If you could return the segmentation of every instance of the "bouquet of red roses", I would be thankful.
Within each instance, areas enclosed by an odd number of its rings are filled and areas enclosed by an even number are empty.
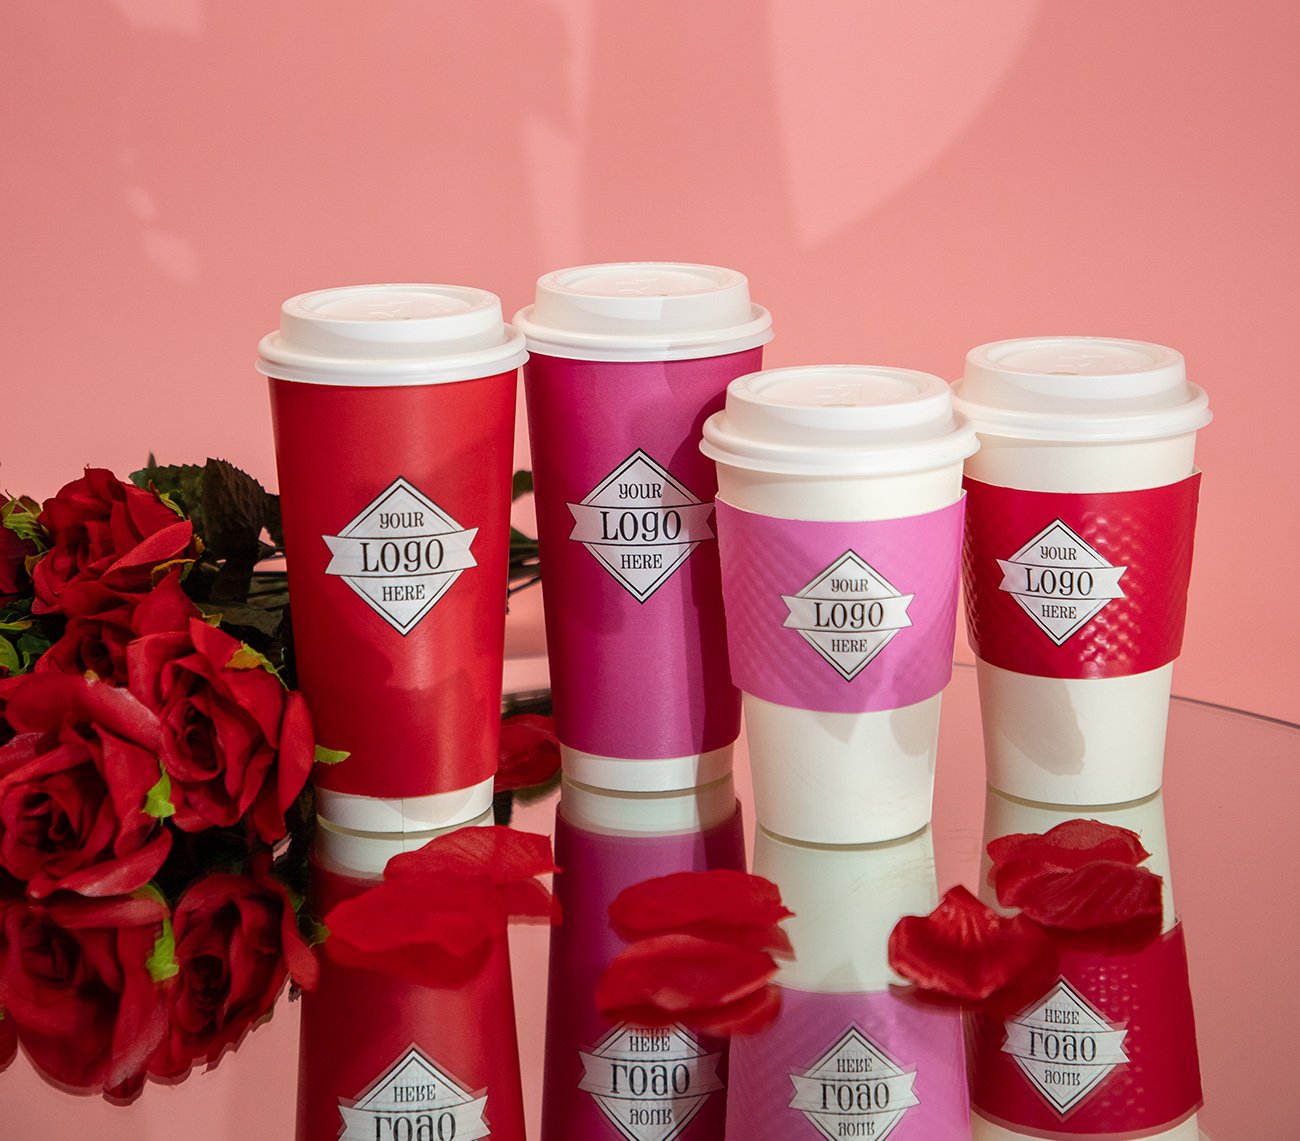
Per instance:
[[[287,974],[306,987],[315,979],[315,959],[299,926],[301,844],[311,812],[303,793],[316,750],[306,705],[294,690],[283,573],[259,571],[259,564],[279,553],[278,502],[254,480],[222,460],[199,466],[159,467],[151,463],[128,482],[92,468],[43,503],[8,496],[0,511],[0,908],[0,1063],[15,1037],[38,1066],[60,1084],[126,1098],[138,1091],[146,1074],[177,1077],[199,1061],[213,1061],[271,1008]]]

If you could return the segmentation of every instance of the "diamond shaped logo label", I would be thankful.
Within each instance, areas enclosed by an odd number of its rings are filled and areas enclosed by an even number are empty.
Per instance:
[[[341,577],[377,614],[402,635],[407,635],[447,592],[463,571],[477,565],[470,549],[478,529],[466,529],[404,478],[397,478],[336,535],[322,536],[332,555],[324,573]]]
[[[782,597],[789,612],[782,626],[795,630],[846,680],[852,681],[900,631],[913,625],[906,610],[916,595],[901,593],[856,552],[850,549],[795,595]]]
[[[1128,567],[1111,564],[1061,520],[1057,519],[1006,560],[997,559],[1004,576],[998,588],[1010,594],[1025,612],[1056,645],[1060,646],[1098,614],[1111,600],[1125,597],[1119,582]]]
[[[674,574],[700,543],[716,539],[708,520],[714,509],[713,502],[703,502],[640,448],[625,459],[580,502],[567,504],[575,520],[570,539],[581,543],[631,596],[644,603]]]
[[[454,1138],[458,1141],[471,1141],[491,1135],[484,1118],[487,1092],[472,1093],[435,1063],[417,1047],[413,1045],[354,1102],[340,1101],[339,1106],[344,1125],[338,1141],[372,1141],[376,1138]]]
[[[580,1051],[584,1072],[578,1088],[589,1093],[611,1123],[627,1141],[670,1141],[683,1131],[712,1094],[725,1088],[717,1070],[722,1055],[705,1051],[691,1033],[678,1025],[649,1029],[622,1024],[614,1028],[591,1052]]]
[[[1001,1049],[1010,1055],[1034,1087],[1060,1115],[1065,1116],[1104,1081],[1111,1072],[1130,1061],[1122,1046],[1128,1030],[1110,1025],[1063,977],[1045,996],[1025,1012],[1006,1023],[1006,1039]]]
[[[789,1075],[796,1089],[789,1108],[799,1110],[820,1133],[832,1141],[847,1137],[866,1137],[880,1141],[892,1132],[910,1108],[921,1104],[913,1089],[917,1071],[905,1071],[870,1038],[855,1026],[851,1027],[812,1067],[800,1074]]]

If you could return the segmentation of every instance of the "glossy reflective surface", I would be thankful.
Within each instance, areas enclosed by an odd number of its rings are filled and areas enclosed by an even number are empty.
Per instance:
[[[1223,709],[1176,699],[1172,707],[1164,795],[1171,886],[1185,929],[1205,1101],[1200,1125],[1216,1141],[1290,1138],[1300,1106],[1300,1084],[1293,1079],[1291,1042],[1300,1012],[1300,911],[1292,903],[1300,874],[1300,854],[1294,841],[1300,797],[1300,728]],[[298,1007],[282,999],[272,1021],[254,1032],[216,1067],[174,1087],[150,1084],[136,1103],[124,1109],[51,1088],[21,1055],[0,1078],[0,1135],[17,1138],[69,1135],[148,1140],[175,1137],[179,1120],[189,1141],[237,1137],[274,1139],[292,1136],[297,1066]],[[977,888],[986,804],[974,670],[959,667],[945,696],[933,832],[938,890],[960,881]],[[543,928],[514,930],[515,985],[529,1137],[539,1136],[549,933]],[[514,823],[525,830],[554,831],[554,798],[517,809]],[[755,837],[744,748],[740,749],[736,781],[751,849]]]

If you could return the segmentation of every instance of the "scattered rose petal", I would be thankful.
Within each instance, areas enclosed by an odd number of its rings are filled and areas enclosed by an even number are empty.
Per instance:
[[[778,886],[765,879],[729,869],[697,872],[681,872],[644,881],[625,889],[611,904],[609,910],[612,928],[625,940],[632,941],[652,935],[672,932],[692,935],[758,951],[768,950],[787,955],[792,952],[788,936],[777,924],[793,915],[782,903]]]
[[[553,778],[560,768],[560,752],[552,718],[535,714],[520,714],[504,720],[501,727],[499,766],[494,783],[494,791],[498,793],[540,785]]]
[[[609,1020],[645,1026],[660,1026],[677,1023],[698,1031],[716,1034],[753,1033],[769,1025],[779,1011],[779,996],[770,984],[777,967],[770,955],[745,947],[728,946],[689,934],[662,934],[633,943],[611,961],[596,989],[596,1006]]]
[[[1141,844],[1138,834],[1130,830],[1091,819],[1073,819],[1062,822],[1043,834],[1030,833],[1012,834],[993,839],[987,846],[988,853],[996,868],[1014,861],[1036,861],[1040,864],[1071,868],[1096,860],[1121,861],[1135,866],[1151,856]]]
[[[1024,917],[1002,917],[974,897],[964,886],[959,885],[946,891],[937,908],[926,917],[906,916],[898,921],[889,938],[888,953],[891,968],[924,990],[966,1003],[1011,1004],[1022,991],[1038,990],[1049,983],[1055,972],[1058,958],[1053,942],[1039,926]]]

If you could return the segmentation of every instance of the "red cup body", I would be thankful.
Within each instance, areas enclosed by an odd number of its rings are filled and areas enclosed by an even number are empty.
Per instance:
[[[311,709],[319,744],[351,754],[342,764],[315,766],[316,786],[348,794],[385,798],[416,797],[466,788],[491,778],[497,767],[506,592],[516,373],[512,372],[456,383],[383,387],[346,387],[272,379],[270,383],[299,685]]]
[[[329,1139],[492,1137],[493,1141],[523,1141],[525,1134],[517,1041],[507,941],[504,936],[496,942],[484,967],[464,985],[442,988],[422,987],[381,973],[335,964],[323,955],[320,981],[314,992],[303,994],[300,1036],[297,1141]],[[313,895],[320,912],[365,889],[369,885],[313,864]]]
[[[711,510],[717,487],[715,465],[698,451],[703,420],[722,407],[728,382],[761,366],[761,347],[715,357],[659,362],[580,361],[533,353],[525,367],[547,632],[557,734],[565,746],[601,757],[648,759],[690,756],[729,746],[739,733],[739,694],[731,683],[722,606],[716,530]]]

